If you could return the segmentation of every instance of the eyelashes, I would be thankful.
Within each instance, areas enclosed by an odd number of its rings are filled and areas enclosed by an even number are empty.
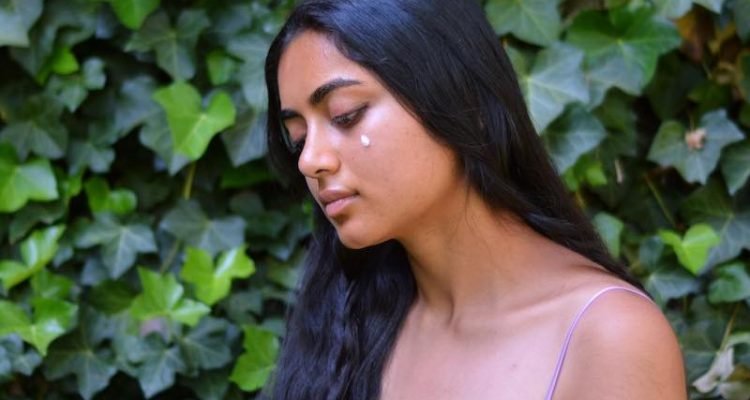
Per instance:
[[[347,130],[355,126],[363,117],[368,107],[368,103],[356,108],[356,109],[334,117],[331,120],[331,124],[343,130]],[[291,140],[288,130],[286,133],[289,144],[289,150],[295,157],[299,157],[304,147],[305,143],[306,135],[302,135],[298,140]]]
[[[337,116],[332,119],[333,124],[342,128],[349,128],[358,122],[361,117],[369,105],[366,104],[354,110],[341,115]]]

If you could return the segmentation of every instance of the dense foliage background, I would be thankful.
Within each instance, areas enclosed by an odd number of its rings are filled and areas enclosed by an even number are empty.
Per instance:
[[[291,8],[294,0],[0,0],[0,399],[198,398],[203,400],[248,398],[263,386],[273,366],[283,328],[284,307],[291,301],[309,225],[309,205],[291,201],[264,162],[264,90],[262,65],[269,42]],[[664,308],[681,340],[693,398],[750,399],[750,252],[750,0],[485,0],[486,12],[516,66],[533,118],[573,195],[592,217],[613,253],[626,262]]]

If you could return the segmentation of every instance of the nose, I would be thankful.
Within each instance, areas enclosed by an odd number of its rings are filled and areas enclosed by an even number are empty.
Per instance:
[[[308,126],[308,130],[303,148],[298,161],[298,168],[302,174],[309,178],[318,179],[326,175],[334,174],[340,168],[340,162],[337,151],[335,147],[328,137],[328,132],[324,129],[312,129]]]

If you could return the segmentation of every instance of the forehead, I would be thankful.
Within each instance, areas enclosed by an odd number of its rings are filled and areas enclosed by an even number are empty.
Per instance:
[[[319,86],[336,78],[355,79],[366,85],[374,83],[372,76],[368,71],[356,63],[346,58],[337,48],[333,42],[324,35],[313,31],[305,31],[296,36],[285,49],[280,60],[278,72],[279,92],[283,109],[289,107],[294,108],[303,106],[308,96]]]

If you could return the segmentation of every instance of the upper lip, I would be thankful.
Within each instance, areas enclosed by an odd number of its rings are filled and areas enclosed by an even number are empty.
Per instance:
[[[355,195],[357,193],[349,189],[338,188],[331,188],[320,191],[318,195],[319,199],[323,204],[324,207],[329,204],[338,200]]]

